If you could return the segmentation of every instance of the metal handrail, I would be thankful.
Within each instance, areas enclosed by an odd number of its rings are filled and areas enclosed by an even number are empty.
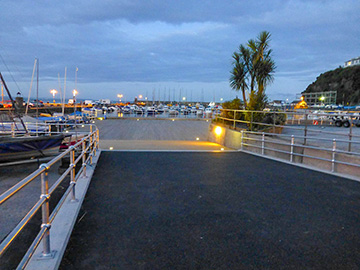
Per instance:
[[[332,112],[312,113],[311,111],[307,110],[301,112],[287,111],[258,111],[244,110],[222,109],[218,109],[215,115],[215,119],[219,121],[230,122],[234,129],[236,128],[236,124],[239,123],[246,124],[248,129],[251,131],[254,127],[273,128],[275,133],[275,128],[285,128],[291,130],[303,131],[304,139],[305,143],[308,133],[316,134],[317,133],[348,137],[347,144],[348,142],[347,152],[351,152],[352,144],[358,143],[355,139],[360,140],[360,134],[353,134],[353,126],[356,122],[358,126],[360,116],[360,112],[350,112],[346,113],[342,112]],[[317,121],[317,124],[323,125],[324,124],[331,124],[330,119],[337,116],[343,117],[349,121],[350,121],[350,126],[347,132],[328,131],[311,128],[313,121]],[[255,114],[259,114],[272,116],[272,123],[264,123],[255,121],[254,116]],[[284,123],[282,124],[277,123],[276,115],[287,115]],[[247,114],[247,118],[243,119],[238,119],[241,112],[245,117]],[[318,118],[321,117],[324,119],[313,119],[313,115]],[[301,118],[293,120],[295,116],[301,116]],[[232,113],[234,115],[229,115],[228,113]],[[302,124],[302,128],[298,126]]]
[[[293,162],[293,156],[297,156],[320,160],[332,163],[331,164],[331,172],[335,172],[335,164],[340,164],[347,165],[355,167],[360,168],[360,164],[358,164],[336,160],[336,153],[350,154],[356,156],[360,156],[360,153],[354,152],[343,151],[336,148],[336,143],[338,140],[332,138],[332,148],[319,147],[303,144],[295,144],[295,138],[299,138],[303,139],[303,136],[298,136],[290,135],[291,139],[290,144],[273,140],[269,141],[264,139],[270,137],[266,135],[275,136],[271,133],[258,132],[241,130],[241,148],[240,150],[244,151],[244,146],[257,148],[261,150],[262,155],[265,155],[265,150],[268,150],[281,153],[288,154],[290,155],[290,162]],[[320,157],[307,155],[299,153],[294,153],[294,147],[300,147],[309,149],[325,151],[331,153],[332,157],[331,159]],[[266,146],[265,147],[265,143],[271,143],[277,145],[290,146],[290,151],[283,150]],[[252,141],[261,142],[261,145],[246,143],[246,141]],[[261,136],[261,138],[248,137],[251,135]],[[330,139],[325,138],[321,140],[329,141]],[[320,138],[312,138],[318,140]],[[280,135],[283,136],[290,136],[288,135]],[[312,137],[308,137],[309,140]],[[360,143],[358,140],[356,143]],[[342,140],[346,143],[347,141]],[[247,137],[246,134],[249,134]],[[278,134],[274,135],[279,136]]]
[[[33,254],[35,249],[39,244],[42,239],[44,239],[44,246],[43,257],[51,257],[49,231],[53,220],[64,202],[67,195],[72,191],[72,199],[75,199],[75,188],[78,178],[82,175],[86,178],[86,166],[90,163],[92,163],[92,159],[96,154],[99,143],[99,131],[95,125],[95,130],[93,132],[93,126],[90,124],[90,133],[68,149],[52,159],[47,163],[43,164],[34,172],[5,192],[0,195],[0,205],[14,195],[28,184],[39,176],[41,176],[41,194],[40,198],[37,202],[18,224],[0,244],[0,256],[2,256],[7,249],[26,225],[37,212],[42,208],[42,223],[40,231],[20,263],[17,269],[23,269],[30,259]],[[49,190],[48,186],[48,180],[47,173],[49,168],[68,154],[70,155],[70,163],[69,167],[55,182]],[[70,173],[71,181],[68,188],[50,215],[49,210],[49,200],[51,195],[55,190]],[[82,167],[75,176],[75,165],[82,160]],[[75,159],[75,149],[82,148],[81,154]]]

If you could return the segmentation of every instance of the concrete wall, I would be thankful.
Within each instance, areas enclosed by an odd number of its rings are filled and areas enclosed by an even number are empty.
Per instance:
[[[298,163],[321,169],[328,171],[332,171],[332,152],[323,150],[311,149],[300,146],[297,146],[292,148],[294,153],[292,161]],[[214,142],[236,150],[241,149],[241,131],[237,130],[233,130],[221,125],[210,124],[208,139],[210,142]],[[264,144],[264,155],[282,159],[288,161],[290,161],[291,146],[289,141],[282,140],[277,138],[272,138],[266,135],[266,140]],[[258,154],[262,154],[262,135],[247,135],[248,139],[244,139],[243,150]],[[334,172],[351,175],[359,177],[360,173],[360,168],[352,165],[348,165],[339,163],[335,163]],[[356,164],[360,165],[360,157],[348,154],[336,153],[335,158],[336,161]],[[222,131],[220,135],[215,135],[215,129],[217,126],[221,127]],[[304,157],[299,155],[304,155],[310,157]],[[247,146],[246,144],[251,144],[251,146]]]

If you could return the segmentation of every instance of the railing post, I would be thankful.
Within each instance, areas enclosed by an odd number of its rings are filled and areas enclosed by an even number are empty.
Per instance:
[[[305,113],[305,120],[304,135],[304,145],[306,145],[307,137],[308,123],[307,125],[308,117],[308,113]]]
[[[72,202],[76,202],[75,190],[76,182],[75,180],[76,176],[76,172],[75,155],[75,147],[73,146],[71,146],[70,157],[70,165],[72,168],[70,175],[70,185],[72,184],[71,200]]]
[[[291,135],[291,143],[290,158],[290,162],[293,162],[294,146],[294,135]]]
[[[90,164],[92,164],[93,152],[93,136],[94,136],[92,132],[92,128],[90,128],[89,144],[90,149],[89,147],[90,152],[89,150],[90,154]]]
[[[42,205],[42,221],[41,228],[45,227],[46,231],[42,240],[43,244],[43,251],[41,257],[51,258],[53,254],[52,253],[50,247],[50,228],[51,226],[49,222],[49,198],[50,200],[48,181],[48,168],[45,163],[39,166],[45,170],[41,173],[41,194],[40,198],[45,198],[45,202]]]
[[[276,115],[275,110],[273,113],[273,133],[275,133],[276,129],[275,125],[276,121],[275,119]]]
[[[243,150],[243,142],[244,138],[243,140],[244,134],[244,130],[241,130],[241,148],[239,149]]]
[[[83,153],[82,160],[83,172],[83,176],[84,178],[88,177],[86,175],[86,165],[87,167],[86,160],[86,142],[87,141],[83,140],[82,145],[82,155]]]
[[[253,127],[252,129],[253,123],[253,111],[251,111],[251,115],[250,124],[250,131],[252,131]]]
[[[262,149],[261,147],[262,151],[262,155],[264,155],[264,151],[265,141],[265,134],[266,133],[262,132]]]
[[[349,137],[348,152],[352,152],[351,151],[352,142],[351,144],[352,137],[352,132],[353,120],[351,116],[350,118],[350,122]]]
[[[236,128],[236,112],[234,109],[234,122],[233,127],[235,131]]]
[[[335,164],[336,148],[336,139],[333,139],[333,143],[332,154],[332,161],[331,172],[334,172],[335,170]]]

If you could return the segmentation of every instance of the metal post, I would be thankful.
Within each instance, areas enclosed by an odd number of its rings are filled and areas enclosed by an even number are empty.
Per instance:
[[[265,141],[265,134],[266,133],[262,132],[262,155],[264,155],[264,151]]]
[[[75,190],[76,181],[75,180],[76,175],[75,152],[75,147],[73,146],[71,146],[70,159],[70,165],[72,168],[70,176],[70,184],[73,184],[71,195],[71,201],[74,202],[76,201]]]
[[[307,125],[308,126],[307,122],[308,118],[308,113],[305,113],[305,120],[304,135],[304,145],[306,145],[307,130],[308,129]]]
[[[250,127],[251,132],[252,131],[253,117],[253,113],[251,110],[251,114]]]
[[[294,135],[291,135],[291,143],[290,158],[290,162],[293,162],[294,146]]]
[[[82,160],[83,172],[83,176],[84,178],[88,177],[86,175],[86,164],[87,166],[86,161],[86,144],[85,140],[83,140],[82,145],[82,155],[83,153]]]
[[[50,231],[49,231],[51,226],[49,222],[49,198],[50,200],[48,181],[48,168],[46,164],[42,164],[39,168],[44,168],[44,170],[41,174],[41,194],[40,198],[44,198],[46,199],[42,206],[42,222],[41,226],[43,229],[43,227],[47,228],[42,241],[43,241],[43,248],[42,257],[52,257],[51,249],[50,248]]]
[[[16,124],[12,123],[11,124],[11,131],[12,137],[15,137],[15,126],[14,125]]]
[[[243,142],[244,132],[245,131],[241,130],[241,150],[243,150]]]
[[[276,129],[275,124],[275,118],[276,114],[274,110],[273,115],[273,132],[274,134]]]
[[[331,172],[334,172],[335,170],[335,163],[336,147],[336,139],[333,139],[333,143],[332,156],[332,165]]]
[[[233,127],[235,131],[236,128],[236,111],[234,111],[234,122]]]
[[[350,124],[349,135],[349,139],[348,152],[351,152],[351,150],[352,142],[351,144],[352,138],[352,132],[353,120],[351,116],[350,119]]]
[[[94,134],[90,133],[89,141],[90,149],[90,164],[92,164],[93,152],[93,135]]]

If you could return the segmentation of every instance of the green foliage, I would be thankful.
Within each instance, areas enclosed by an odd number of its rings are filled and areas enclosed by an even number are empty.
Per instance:
[[[317,77],[316,81],[309,85],[303,93],[307,93],[329,91],[337,91],[337,96],[336,103],[339,104],[351,105],[355,105],[360,103],[360,66],[353,66],[344,68],[340,67],[334,70],[325,72]]]
[[[251,110],[262,110],[266,103],[266,99],[265,90],[267,85],[273,81],[273,74],[276,67],[271,55],[272,51],[269,47],[271,34],[266,31],[262,31],[256,39],[250,39],[246,45],[240,44],[238,52],[233,52],[233,67],[231,71],[230,82],[230,86],[237,91],[241,90],[242,92],[245,108]],[[246,99],[246,91],[248,96]]]
[[[242,101],[238,98],[236,98],[231,101],[225,101],[222,105],[223,109],[237,110],[241,110],[243,106],[243,105]],[[244,120],[244,114],[240,112],[237,112],[235,113],[233,111],[229,111],[223,110],[222,113],[222,117],[224,117],[230,119],[234,119],[234,114],[235,114],[235,119],[238,120]],[[229,124],[233,123],[230,121],[225,121],[225,123]]]

